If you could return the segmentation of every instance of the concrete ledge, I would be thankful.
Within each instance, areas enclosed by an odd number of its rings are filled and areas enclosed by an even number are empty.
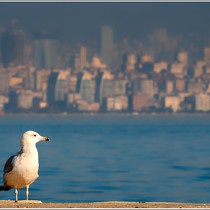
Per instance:
[[[18,203],[21,204],[19,203],[24,204],[29,203],[27,204],[34,203],[42,203],[42,201],[38,200],[18,200],[17,204]],[[12,202],[12,201],[11,200],[11,202]]]
[[[62,203],[42,202],[38,200],[20,201],[16,202],[9,200],[0,200],[0,208],[112,208],[163,208],[210,208],[210,203],[206,204],[202,203],[183,203],[163,202],[127,202],[115,201],[99,202],[79,203],[70,203],[72,202],[66,203]]]

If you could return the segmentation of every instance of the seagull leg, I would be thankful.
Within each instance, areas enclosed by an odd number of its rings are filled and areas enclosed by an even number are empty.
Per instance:
[[[26,188],[26,200],[28,200],[29,190],[29,185],[27,185]]]
[[[15,188],[15,193],[16,197],[15,202],[18,202],[18,190],[19,189]]]

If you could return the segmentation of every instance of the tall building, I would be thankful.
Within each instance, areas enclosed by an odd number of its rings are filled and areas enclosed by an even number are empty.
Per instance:
[[[98,72],[98,74],[96,80],[96,92],[95,96],[96,102],[102,103],[106,97],[113,96],[115,91],[115,87],[113,77],[114,76],[107,71],[103,71],[105,72]]]
[[[23,31],[19,30],[15,30],[11,31],[7,31],[3,33],[2,32],[1,41],[1,61],[4,67],[5,66],[6,67],[10,65],[24,65],[26,61],[25,56],[25,47],[26,41],[25,34]]]
[[[61,101],[66,102],[67,98],[68,88],[68,79],[69,77],[68,72],[64,71],[60,71],[58,77],[56,85],[55,94],[55,100],[57,101]]]
[[[125,55],[124,53],[122,60],[123,58],[122,69],[122,70],[128,73],[129,73],[135,70],[136,68],[137,60],[137,56],[133,53],[126,53]]]
[[[153,80],[149,79],[136,79],[138,80],[134,80],[132,85],[133,93],[135,94],[141,92],[139,93],[145,94],[149,97],[152,98],[153,98],[153,97],[155,93],[154,84],[153,85]]]
[[[188,52],[184,51],[181,51],[177,53],[177,61],[183,64],[184,64],[185,68],[188,64]]]
[[[1,73],[0,80],[0,95],[7,95],[9,92],[9,75],[5,72],[1,72],[0,75]]]
[[[83,71],[84,72],[79,72],[77,76],[78,76],[76,88],[76,93],[80,94],[82,100],[88,102],[88,103],[92,103],[94,102],[95,90],[95,82],[92,78],[90,74],[90,73]]]
[[[30,90],[20,90],[18,93],[18,108],[28,109],[32,107],[33,103],[33,92]]]
[[[204,52],[204,60],[206,63],[206,65],[209,65],[210,63],[210,47],[205,47]]]
[[[202,80],[199,80],[195,81],[189,81],[187,84],[187,91],[193,94],[197,93],[201,93],[205,90],[206,86],[205,83],[202,82]]]
[[[195,65],[193,70],[194,72],[194,76],[195,78],[198,77],[202,76],[204,72],[205,66],[205,61],[201,60],[198,60]]]
[[[186,88],[186,81],[183,79],[176,79],[175,82],[175,87],[176,91],[180,92],[184,92]]]
[[[17,91],[11,88],[9,91],[8,98],[9,96],[9,100],[8,102],[5,106],[5,110],[8,112],[16,112],[18,108],[18,96]]]
[[[166,83],[166,93],[169,94],[173,92],[174,90],[174,82],[171,80],[167,80]]]
[[[34,39],[33,46],[33,62],[36,69],[47,69],[54,68],[56,65],[56,61],[58,49],[58,41],[55,37],[47,36],[39,36]]]
[[[153,80],[149,79],[142,79],[140,84],[141,88],[141,92],[147,95],[148,97],[153,98],[155,93],[154,85],[153,82],[154,84]]]
[[[51,73],[48,80],[47,97],[47,103],[48,101],[49,105],[53,105],[57,103],[60,103],[60,105],[65,105],[67,101],[68,87],[68,76],[65,71],[53,71],[55,72],[51,72]]]
[[[143,108],[148,108],[148,96],[139,92],[139,93],[134,94],[132,98],[132,110],[135,111],[142,111]]]
[[[196,94],[195,97],[195,107],[196,111],[209,111],[210,109],[210,95],[208,94],[202,93],[198,93],[200,94]]]
[[[83,69],[84,69],[85,65],[86,67],[87,61],[87,51],[86,47],[82,46],[80,48],[80,68]]]
[[[115,95],[126,95],[126,89],[128,82],[126,79],[115,79],[114,82],[115,87],[114,91]]]
[[[112,67],[113,63],[113,51],[114,47],[113,40],[113,29],[111,27],[107,26],[103,26],[101,32],[101,55],[102,63],[107,65],[108,67]]]
[[[59,72],[52,72],[49,77],[48,81],[47,92],[47,100],[48,104],[52,105],[53,104],[55,103],[55,92],[56,84]]]

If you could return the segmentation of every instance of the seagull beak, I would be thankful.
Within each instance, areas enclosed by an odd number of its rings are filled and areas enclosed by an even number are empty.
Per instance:
[[[40,140],[46,141],[50,141],[51,140],[47,137],[41,137]]]

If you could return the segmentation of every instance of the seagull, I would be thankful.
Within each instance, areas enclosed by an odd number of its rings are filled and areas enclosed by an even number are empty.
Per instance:
[[[47,137],[40,136],[37,132],[33,131],[27,131],[22,135],[21,142],[21,150],[17,153],[9,158],[6,162],[4,166],[3,180],[3,184],[4,185],[0,186],[0,191],[7,191],[13,188],[15,189],[15,202],[18,202],[18,190],[22,188],[26,187],[26,200],[28,200],[29,190],[29,186],[39,177],[38,172],[39,168],[39,164],[38,151],[36,147],[36,143],[43,140],[44,141],[49,141],[49,138]]]

